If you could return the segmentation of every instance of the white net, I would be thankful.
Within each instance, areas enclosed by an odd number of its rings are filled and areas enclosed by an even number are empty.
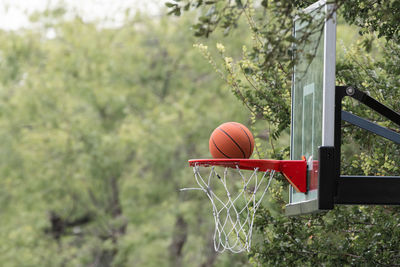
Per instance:
[[[275,172],[274,170],[270,170],[263,172],[259,172],[257,167],[252,171],[243,171],[236,166],[236,169],[225,167],[218,167],[212,166],[210,173],[206,172],[209,168],[196,165],[193,168],[196,181],[199,187],[193,188],[185,188],[180,190],[200,190],[204,192],[210,200],[212,205],[212,213],[215,221],[214,244],[215,251],[222,252],[228,250],[234,253],[239,253],[245,251],[250,251],[253,225],[255,214],[263,198],[269,187]]]

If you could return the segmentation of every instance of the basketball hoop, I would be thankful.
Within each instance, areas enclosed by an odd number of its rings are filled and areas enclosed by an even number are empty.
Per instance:
[[[252,231],[255,214],[273,179],[275,172],[282,172],[291,184],[298,190],[306,191],[306,180],[307,162],[304,160],[263,160],[241,159],[197,159],[195,160],[189,160],[189,165],[193,167],[195,179],[199,187],[181,189],[181,191],[192,190],[200,190],[204,192],[211,202],[213,215],[215,224],[214,238],[214,247],[215,251],[222,252],[228,250],[234,253],[239,253],[245,251],[249,252],[251,247]]]

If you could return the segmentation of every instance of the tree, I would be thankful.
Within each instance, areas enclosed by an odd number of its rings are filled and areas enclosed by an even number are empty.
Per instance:
[[[256,125],[254,129],[269,131],[269,139],[263,139],[265,135],[258,135],[258,141],[269,145],[261,150],[261,155],[279,159],[288,157],[288,146],[284,144],[290,121],[290,93],[292,65],[297,59],[292,57],[291,44],[296,41],[291,36],[291,26],[294,17],[298,15],[300,10],[314,1],[236,1],[213,1],[187,0],[167,2],[171,14],[178,15],[184,10],[197,9],[200,14],[198,22],[193,25],[197,36],[210,36],[221,29],[225,34],[229,34],[239,28],[242,20],[246,21],[253,40],[251,47],[244,47],[242,56],[235,59],[226,55],[222,45],[218,45],[218,49],[225,63],[216,67],[239,100],[247,106]],[[392,265],[399,263],[397,250],[399,237],[396,228],[399,222],[398,208],[385,206],[343,206],[327,213],[291,218],[282,215],[285,202],[286,182],[276,181],[269,207],[260,213],[256,225],[263,241],[249,254],[250,261],[264,265],[310,265],[314,264],[341,265],[345,264],[364,265]],[[355,43],[347,43],[348,47],[340,47],[337,69],[337,84],[342,85],[353,85],[365,91],[395,110],[400,110],[399,57],[400,52],[398,19],[400,12],[400,1],[340,1],[336,1],[340,20],[358,27],[360,35]],[[345,124],[342,131],[347,149],[342,158],[342,171],[349,174],[372,175],[393,175],[398,174],[400,162],[399,147],[389,142]],[[376,122],[398,131],[396,126],[363,107],[349,100],[345,103],[344,108],[360,115],[371,118]],[[207,49],[199,45],[202,52],[208,59],[212,59]],[[261,118],[268,122],[268,130],[259,124]],[[304,20],[311,19],[306,15],[302,15]],[[354,29],[349,26],[344,26],[349,30]],[[303,39],[299,43],[307,41]]]
[[[190,184],[191,172],[187,165],[187,159],[208,153],[208,130],[229,119],[246,120],[249,115],[232,96],[214,97],[223,94],[225,88],[192,48],[193,41],[189,28],[181,29],[191,21],[190,16],[181,21],[163,17],[155,19],[139,14],[127,18],[125,24],[117,28],[104,28],[95,23],[84,22],[79,16],[67,20],[66,10],[57,9],[32,16],[38,27],[14,32],[0,31],[0,136],[1,140],[0,185],[0,262],[7,266],[164,266],[169,262],[171,266],[186,266],[196,261],[201,266],[210,266],[217,263],[241,266],[243,255],[232,258],[218,255],[208,248],[212,224],[202,219],[207,211],[203,197],[179,193],[178,189]],[[57,33],[53,39],[45,37],[48,30]]]

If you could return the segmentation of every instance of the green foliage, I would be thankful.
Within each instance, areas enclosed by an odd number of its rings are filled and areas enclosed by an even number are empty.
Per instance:
[[[343,15],[347,22],[354,24],[360,27],[360,34],[376,32],[378,37],[384,37],[388,40],[396,40],[399,36],[399,31],[398,22],[400,19],[400,1],[396,0],[391,0],[387,1],[381,0],[377,1],[373,0],[359,0],[357,1],[343,1]]]
[[[337,70],[338,82],[344,84],[351,84],[368,92],[374,97],[394,110],[400,110],[399,100],[400,96],[400,84],[398,78],[400,71],[396,65],[400,63],[400,58],[398,57],[400,50],[400,44],[391,41],[381,45],[382,53],[380,59],[375,59],[368,54],[361,42],[348,51],[342,59],[337,63]],[[365,175],[395,175],[399,172],[398,162],[400,162],[399,147],[395,145],[391,145],[389,141],[346,124],[342,130],[345,143],[353,143],[360,153],[351,155],[343,160],[343,171],[349,173]],[[397,126],[386,119],[363,106],[347,99],[344,105],[345,109],[350,110],[357,115],[368,118],[381,125],[387,127],[396,131]]]
[[[299,13],[296,7],[300,3],[285,1],[270,1],[263,7],[252,1],[241,2],[219,1],[213,4],[215,16],[230,22],[226,25],[218,20],[214,21],[210,19],[206,21],[200,19],[200,23],[193,25],[194,29],[207,28],[207,32],[203,33],[196,31],[195,36],[207,36],[219,26],[223,28],[225,33],[234,26],[242,24],[239,19],[244,18],[249,30],[252,42],[247,45],[243,46],[241,58],[237,60],[233,57],[228,56],[219,48],[223,63],[221,70],[215,63],[212,63],[219,74],[224,73],[223,78],[232,89],[233,93],[243,102],[256,118],[264,118],[271,126],[270,136],[276,140],[284,130],[288,129],[290,122],[290,93],[293,62],[297,61],[293,53],[293,43],[301,46],[312,32],[321,28],[322,17],[311,26],[308,32],[298,39],[292,38],[292,21],[297,15],[301,21],[310,22],[312,18],[309,14]],[[187,2],[199,8],[206,3],[199,1],[194,5],[194,1]],[[227,10],[232,10],[233,17],[226,14]],[[271,156],[277,158],[282,158],[280,153]],[[207,59],[211,61],[210,57],[203,51]],[[315,55],[307,55],[310,59]],[[178,3],[175,8],[179,7]]]
[[[398,214],[399,208],[353,206],[355,207],[340,207],[323,215],[317,215],[302,217],[286,217],[282,215],[271,216],[270,211],[266,210],[259,214],[257,225],[259,231],[263,233],[264,241],[256,247],[249,255],[265,265],[274,266],[292,265],[311,266],[323,264],[330,266],[354,265],[361,266],[391,265],[398,262],[398,254],[395,248],[399,245],[398,237],[400,233],[397,228],[399,221]]]
[[[78,17],[67,21],[60,12],[47,12],[34,18],[40,27],[30,30],[21,30],[17,32],[0,32],[0,138],[1,142],[0,181],[0,262],[5,266],[173,266],[208,262],[224,265],[245,264],[243,255],[235,257],[219,256],[212,252],[209,240],[213,231],[212,221],[203,220],[209,213],[207,200],[199,195],[179,193],[179,188],[192,184],[192,171],[187,166],[187,159],[208,155],[208,140],[211,129],[227,120],[246,121],[248,114],[209,69],[208,65],[192,47],[194,40],[190,36],[190,29],[182,30],[189,22],[189,18],[172,23],[170,17],[151,20],[143,15],[137,15],[118,28],[102,28],[94,23],[85,23]],[[180,225],[187,225],[187,232],[182,233],[184,246],[176,253],[173,245],[179,243]],[[52,39],[45,38],[48,30],[53,30],[57,36]]]
[[[399,34],[398,22],[400,18],[400,0],[359,0],[353,1],[339,0],[335,0],[336,3],[347,23],[360,27],[360,34],[371,33],[377,32],[378,37],[384,37],[389,40],[398,38]],[[223,29],[225,33],[229,33],[230,31],[238,26],[238,21],[241,16],[245,15],[245,9],[251,6],[254,0],[234,0],[236,1],[224,0],[207,1],[201,0],[171,0],[174,2],[167,2],[166,5],[170,9],[169,14],[180,16],[182,11],[186,11],[191,8],[200,9],[201,15],[194,27],[196,36],[205,36],[207,37],[219,27]],[[308,6],[317,1],[311,0],[302,1],[298,0],[287,0],[283,1],[275,0],[263,0],[259,1],[255,1],[257,8],[265,15],[272,11],[272,19],[277,19],[284,24],[286,19],[293,19],[299,9]],[[275,28],[274,33],[280,35],[285,28]],[[267,19],[271,19],[268,15]]]
[[[287,134],[290,121],[290,92],[292,68],[297,59],[293,55],[291,48],[295,41],[291,36],[292,21],[300,9],[315,1],[239,1],[217,1],[207,4],[200,0],[176,1],[175,9],[189,4],[209,19],[200,19],[194,26],[197,36],[208,36],[219,28],[226,34],[242,23],[241,17],[247,24],[253,43],[244,45],[241,57],[228,56],[222,44],[216,44],[221,56],[211,56],[209,48],[198,44],[198,47],[214,68],[230,87],[233,93],[252,113],[253,129],[258,133],[267,132],[268,138],[261,140],[269,145],[259,149],[259,153],[263,158],[266,154],[272,158],[288,158],[288,143]],[[267,206],[263,211],[259,212],[256,224],[258,231],[258,243],[249,255],[251,263],[267,266],[313,266],[317,265],[336,266],[349,265],[364,266],[393,265],[399,262],[398,243],[399,233],[396,229],[399,222],[397,214],[400,210],[396,207],[382,206],[341,206],[330,212],[293,218],[284,217],[284,206],[287,198],[285,186],[280,180],[272,186]],[[359,1],[336,1],[340,24],[339,29],[346,32],[338,32],[344,43],[338,45],[338,54],[336,70],[338,84],[355,86],[367,92],[373,97],[395,110],[399,110],[400,89],[399,78],[400,55],[398,17],[399,1],[379,1],[361,0]],[[400,163],[400,146],[349,125],[344,125],[342,130],[344,147],[342,158],[342,173],[361,175],[398,175]],[[398,132],[398,126],[375,114],[362,105],[347,99],[343,108],[368,119]],[[361,35],[354,41],[345,35],[358,30]],[[297,42],[297,47],[307,41],[307,36]],[[260,119],[267,121],[267,128],[261,125]],[[305,14],[300,20],[311,21]],[[360,28],[350,28],[348,24],[354,24]],[[319,21],[315,23],[314,29],[318,30]],[[223,63],[217,63],[217,58],[221,58]],[[207,8],[212,9],[211,15],[207,12]]]

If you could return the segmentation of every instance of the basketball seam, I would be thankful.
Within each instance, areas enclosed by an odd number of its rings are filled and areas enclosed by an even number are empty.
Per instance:
[[[251,150],[252,143],[250,138],[246,131],[243,129],[244,128],[240,126],[240,124],[232,122],[231,124],[236,125],[234,126],[240,127],[247,137],[249,142],[249,153],[250,153],[249,157],[251,156],[251,152],[252,148]]]
[[[228,136],[236,145],[240,150],[242,152],[244,159],[246,156],[243,150],[235,140],[226,132],[222,129],[220,128],[217,129],[221,131]]]
[[[220,153],[224,155],[225,157],[230,158],[232,157],[230,157],[221,151],[216,144],[213,138],[212,137],[212,141],[214,145]]]

